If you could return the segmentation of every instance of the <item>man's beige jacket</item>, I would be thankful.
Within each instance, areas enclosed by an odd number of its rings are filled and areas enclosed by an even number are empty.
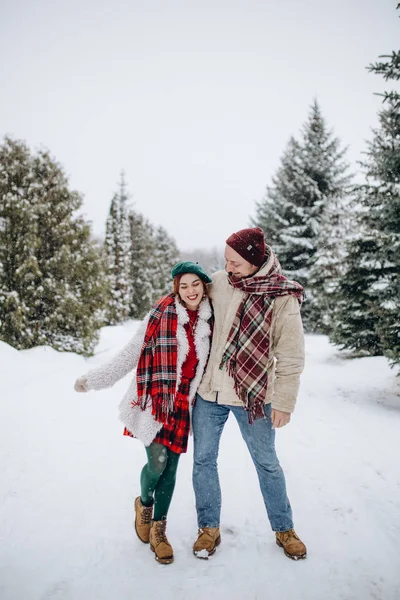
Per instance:
[[[299,379],[304,367],[304,337],[299,304],[295,296],[291,295],[278,297],[274,300],[272,318],[270,330],[270,356],[268,364],[268,387],[266,391],[266,403],[272,402],[272,408],[287,412],[293,412],[295,405],[299,387]],[[198,393],[203,399],[221,404],[234,405],[243,405],[234,390],[233,380],[229,375],[225,367],[220,371],[219,366],[237,310],[245,294],[230,285],[225,271],[219,271],[213,275],[213,282],[210,286],[210,295],[213,303],[215,319],[211,350],[208,364],[199,388]],[[257,273],[261,275],[268,273],[272,263],[272,257]]]

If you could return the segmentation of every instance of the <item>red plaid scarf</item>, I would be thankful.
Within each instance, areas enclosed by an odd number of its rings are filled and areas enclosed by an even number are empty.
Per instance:
[[[175,305],[175,295],[171,293],[160,300],[151,310],[143,345],[138,363],[136,374],[138,399],[133,404],[145,410],[149,403],[152,403],[152,412],[156,421],[166,423],[169,413],[173,410],[177,379],[177,330],[178,320]]]
[[[273,264],[266,275],[256,275],[238,280],[228,277],[229,284],[245,293],[244,298],[239,307],[231,328],[220,365],[220,370],[225,365],[229,373],[234,380],[234,389],[248,412],[249,424],[264,416],[264,404],[268,382],[267,365],[269,356],[270,340],[270,327],[272,318],[273,302],[275,297],[291,294],[295,296],[301,305],[303,298],[303,288],[299,283],[289,280],[281,274],[281,267],[273,253]]]

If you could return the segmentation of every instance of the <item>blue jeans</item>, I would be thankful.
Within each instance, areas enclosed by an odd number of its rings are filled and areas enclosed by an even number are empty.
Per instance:
[[[220,438],[230,412],[234,414],[239,426],[243,438],[247,445],[258,475],[261,491],[268,516],[273,531],[285,531],[293,528],[292,513],[290,503],[287,497],[285,478],[277,457],[275,449],[275,432],[272,428],[271,416],[271,404],[265,405],[265,418],[256,420],[251,426],[248,422],[248,415],[242,406],[221,405],[215,402],[204,401],[197,393],[193,414],[194,458],[193,475],[193,483],[196,500],[196,507],[199,527],[219,527],[220,523],[221,501],[221,492],[218,473],[217,462]]]

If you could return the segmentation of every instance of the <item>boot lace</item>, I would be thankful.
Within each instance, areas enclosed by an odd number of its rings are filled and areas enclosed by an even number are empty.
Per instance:
[[[198,533],[199,539],[200,537],[205,538],[205,537],[210,539],[210,541],[213,541],[213,536],[209,528],[205,527],[207,528],[199,528]]]
[[[141,517],[141,525],[146,525],[150,524],[152,515],[152,506],[148,507],[146,507],[144,506],[142,510]]]
[[[167,538],[166,535],[166,520],[162,520],[162,521],[157,522],[153,525],[155,525],[155,536],[157,544],[159,544],[163,542],[167,544],[169,543]]]
[[[290,530],[282,532],[279,532],[279,536],[280,540],[283,544],[285,544],[291,539],[299,539],[293,529]]]

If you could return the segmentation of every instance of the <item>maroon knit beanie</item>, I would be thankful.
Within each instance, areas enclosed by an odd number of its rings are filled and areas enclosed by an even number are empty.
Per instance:
[[[255,266],[260,267],[263,263],[265,259],[265,243],[263,231],[258,227],[254,228],[249,228],[240,230],[227,238],[226,243],[228,245],[234,250],[243,258],[248,262]]]

